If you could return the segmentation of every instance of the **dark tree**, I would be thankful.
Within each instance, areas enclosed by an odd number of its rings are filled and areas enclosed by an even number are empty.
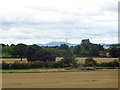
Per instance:
[[[64,50],[62,62],[64,66],[65,67],[69,67],[73,66],[74,67],[78,66],[76,58],[73,52],[69,50],[66,50],[65,52]]]
[[[99,56],[99,47],[98,49],[97,45],[92,45],[90,49],[90,56]]]
[[[85,63],[85,66],[97,66],[97,61],[96,61],[91,57],[90,57],[86,59],[84,63]]]
[[[62,49],[68,49],[69,47],[69,46],[65,44],[61,44],[59,48]]]
[[[55,61],[56,57],[56,55],[54,54],[55,53],[50,50],[51,49],[42,48],[40,50],[35,53],[32,57],[33,60],[36,61],[45,61],[43,62],[50,61]]]
[[[27,54],[27,61],[29,62],[30,61],[34,61],[33,57],[35,53],[41,49],[41,47],[37,45],[30,45],[29,47],[28,45]]]
[[[16,44],[11,44],[10,47],[14,47],[15,45]]]
[[[80,56],[81,47],[82,46],[78,45],[74,47],[73,46],[73,51],[76,56]]]
[[[12,54],[12,51],[13,47],[5,46],[3,47],[2,48],[2,53],[7,54]]]
[[[111,46],[108,51],[109,51],[110,55],[113,57],[120,57],[120,48],[119,48],[116,46]]]
[[[7,45],[3,44],[0,44],[0,46],[5,47]]]
[[[8,43],[6,46],[9,47]]]
[[[26,56],[27,47],[29,47],[27,45],[23,44],[18,44],[13,48],[12,53],[14,55],[18,55],[21,59],[22,62],[22,58]]]

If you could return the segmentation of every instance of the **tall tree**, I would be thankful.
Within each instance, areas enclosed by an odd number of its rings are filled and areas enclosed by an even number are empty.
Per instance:
[[[120,57],[120,48],[116,46],[111,46],[108,51],[109,51],[110,55],[113,57]]]
[[[42,48],[36,52],[32,57],[33,60],[36,61],[44,61],[42,62],[51,61],[55,61],[56,57],[56,56],[52,50],[50,49]]]
[[[23,44],[18,44],[13,48],[12,53],[14,55],[18,55],[21,59],[22,62],[22,58],[26,56],[27,47],[29,47],[27,45]]]
[[[59,48],[62,49],[68,49],[70,47],[66,44],[61,44]]]
[[[33,57],[35,53],[41,49],[41,47],[37,45],[33,44],[35,45],[32,45],[28,46],[27,53],[27,61],[29,62],[30,61],[34,61]]]

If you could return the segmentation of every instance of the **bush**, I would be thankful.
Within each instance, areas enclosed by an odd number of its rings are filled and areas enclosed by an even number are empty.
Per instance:
[[[115,59],[116,60],[114,60],[111,62],[104,62],[99,65],[102,67],[119,67],[119,61]]]
[[[21,67],[19,68],[24,69],[30,69],[31,67],[30,63],[21,63]]]
[[[98,65],[97,61],[96,61],[91,57],[90,57],[86,59],[84,63],[85,63],[84,66],[89,66],[89,67],[93,66],[97,66]]]
[[[63,64],[63,67],[78,67],[80,65],[76,63],[78,62],[77,61],[76,58],[74,54],[71,50],[65,50],[63,54],[63,59],[61,60],[61,64]]]
[[[53,64],[53,68],[64,68],[63,62],[62,61],[58,61]]]
[[[23,63],[17,62],[6,64],[8,63],[3,62],[2,65],[2,69],[25,69],[38,68],[56,68],[60,67],[61,69],[60,63],[58,66],[57,63],[48,61],[47,62],[39,61],[34,61],[36,62]]]
[[[45,64],[45,68],[53,68],[54,62],[50,61],[46,61]]]
[[[30,67],[33,68],[44,68],[45,66],[44,62],[42,61],[36,61],[34,62],[28,62],[30,63]]]
[[[9,69],[9,64],[7,64],[4,60],[2,63],[2,69]]]
[[[119,61],[115,59],[113,62],[114,66],[115,67],[119,67]]]
[[[15,62],[10,64],[10,69],[22,69],[21,64],[20,62]]]

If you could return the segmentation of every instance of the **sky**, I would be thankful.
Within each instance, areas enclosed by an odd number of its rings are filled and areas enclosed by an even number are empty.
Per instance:
[[[77,44],[81,43],[82,38],[83,39],[87,39],[89,38],[92,43],[118,43],[118,1],[120,0],[0,0],[0,43],[11,44],[25,43],[25,44],[46,43],[54,41],[66,41],[70,43],[74,43]]]

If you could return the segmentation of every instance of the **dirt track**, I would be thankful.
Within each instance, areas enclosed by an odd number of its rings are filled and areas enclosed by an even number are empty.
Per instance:
[[[118,86],[118,71],[89,71],[85,72],[63,72],[47,73],[3,73],[3,88],[117,88]]]

